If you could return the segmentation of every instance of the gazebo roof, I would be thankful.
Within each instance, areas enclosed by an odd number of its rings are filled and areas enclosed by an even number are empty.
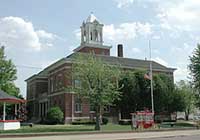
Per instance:
[[[25,102],[25,100],[17,98],[18,97],[12,96],[1,90],[0,91],[0,102],[4,102],[13,103],[20,103]]]

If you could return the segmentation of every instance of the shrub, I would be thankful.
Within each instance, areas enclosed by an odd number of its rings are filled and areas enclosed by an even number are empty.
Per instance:
[[[71,123],[74,125],[90,125],[95,124],[95,122],[91,120],[87,119],[88,120],[81,119],[83,120],[76,120]]]
[[[108,118],[104,117],[102,119],[102,124],[105,125],[108,123]]]
[[[54,107],[50,108],[51,109],[47,112],[47,116],[46,120],[48,124],[58,124],[63,122],[63,117],[64,119],[63,115],[64,117],[63,113],[59,107]]]
[[[130,125],[131,124],[131,120],[130,120],[122,119],[124,120],[119,120],[119,124],[122,125]]]

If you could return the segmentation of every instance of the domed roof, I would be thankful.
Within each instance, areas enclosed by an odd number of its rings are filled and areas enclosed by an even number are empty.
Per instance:
[[[98,21],[98,20],[93,14],[92,12],[88,17],[86,21],[86,23],[93,23],[95,21],[99,22]]]

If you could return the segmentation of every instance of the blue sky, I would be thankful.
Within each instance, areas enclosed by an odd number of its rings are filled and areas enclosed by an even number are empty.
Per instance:
[[[166,1],[160,0],[103,0],[99,1],[89,0],[67,0],[52,1],[48,0],[2,0],[0,6],[0,43],[6,46],[6,54],[8,58],[13,60],[17,67],[18,73],[17,72],[18,79],[16,82],[17,86],[20,87],[21,92],[25,97],[26,91],[26,84],[24,80],[57,60],[70,54],[74,48],[78,46],[80,42],[80,25],[88,16],[92,11],[102,24],[104,24],[104,43],[112,45],[111,55],[116,56],[116,46],[119,42],[124,44],[124,53],[125,57],[144,59],[148,56],[148,40],[151,40],[152,50],[152,59],[166,66],[176,68],[175,76],[175,80],[187,79],[188,73],[187,66],[189,62],[188,58],[196,46],[200,39],[200,18],[200,1],[196,0],[170,0]]]

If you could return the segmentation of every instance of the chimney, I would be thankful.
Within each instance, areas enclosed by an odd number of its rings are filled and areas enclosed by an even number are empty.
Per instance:
[[[123,57],[123,45],[121,44],[119,44],[117,45],[118,49],[118,57]]]

